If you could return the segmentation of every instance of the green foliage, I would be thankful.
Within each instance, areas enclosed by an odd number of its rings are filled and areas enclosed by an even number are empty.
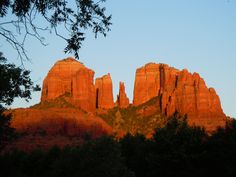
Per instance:
[[[9,105],[11,105],[15,98],[18,97],[26,99],[27,102],[31,97],[31,92],[34,91],[39,91],[40,89],[38,85],[34,86],[32,81],[31,80],[29,75],[30,71],[17,67],[13,64],[9,64],[7,63],[7,59],[2,55],[4,54],[0,52],[0,104],[0,150],[13,138],[15,138],[15,134],[14,130],[10,126],[11,115],[7,115],[3,114],[4,110],[4,106]]]
[[[110,177],[115,176],[113,177],[123,176],[132,177],[133,175],[124,165],[119,146],[112,138],[107,137],[103,137],[94,141],[92,141],[78,149],[65,149],[65,154],[60,158],[58,162],[56,162],[54,168],[59,170],[52,176],[58,177],[62,176],[63,177],[67,176],[94,177]],[[77,164],[73,165],[70,164]]]
[[[236,176],[236,170],[235,172],[236,166],[236,120],[232,118],[227,124],[225,129],[221,128],[218,129],[209,139],[206,143],[206,151],[207,151],[204,157],[203,158],[203,165],[205,166],[204,173],[210,176],[210,171],[214,171],[216,175],[223,176]]]
[[[156,127],[161,127],[164,125],[166,118],[163,114],[162,116],[160,109],[159,104],[157,104],[158,98],[156,97],[143,104],[136,107],[132,106],[122,109],[118,107],[108,110],[108,112],[104,114],[100,114],[99,116],[104,120],[110,125],[111,125],[116,132],[123,131],[127,133],[129,133],[133,135],[138,134],[142,134],[146,135],[153,131]],[[150,106],[155,106],[156,112],[144,117],[141,112]]]
[[[159,112],[160,110],[160,106],[159,102],[160,98],[161,97],[157,96],[152,98],[151,99],[144,103],[140,105],[136,106],[136,109],[140,109],[145,108],[149,106],[156,105],[158,109]]]
[[[193,127],[187,125],[186,118],[176,114],[161,128],[156,129],[155,136],[151,139],[147,139],[142,135],[132,135],[128,134],[117,142],[111,137],[103,137],[95,140],[91,140],[85,144],[75,147],[66,147],[62,149],[54,147],[48,151],[44,151],[36,150],[32,152],[26,153],[19,151],[14,151],[0,155],[0,168],[1,176],[16,177],[38,177],[42,176],[47,177],[86,177],[103,177],[110,176],[118,177],[122,176],[127,177],[154,177],[158,176],[165,177],[200,177],[204,176],[213,177],[217,176],[232,177],[236,175],[236,120],[230,120],[225,129],[219,129],[213,135],[208,136],[202,128]]]
[[[33,82],[31,80],[29,75],[30,71],[17,67],[13,64],[8,64],[6,59],[0,51],[0,100],[0,104],[1,106],[6,105],[11,105],[14,100],[14,98],[18,97],[25,98],[27,102],[31,97],[31,92],[35,90],[37,91],[40,90],[39,85],[33,86]]]
[[[40,109],[46,109],[55,107],[58,108],[74,108],[81,109],[79,108],[74,105],[70,103],[71,96],[70,93],[65,93],[65,94],[58,97],[52,100],[48,101],[41,102],[38,104],[32,106],[31,108]]]
[[[23,152],[15,151],[11,153],[0,156],[0,167],[1,175],[11,177],[18,177],[22,176],[27,177],[42,177],[40,176],[49,177],[104,177],[132,177],[135,175],[125,166],[123,156],[122,158],[119,144],[109,137],[104,137],[93,141],[92,141],[80,147],[66,147],[62,150],[55,147],[47,152],[36,150],[28,154]]]
[[[125,162],[128,168],[132,170],[135,174],[136,177],[140,177],[147,176],[148,167],[147,164],[147,157],[149,150],[149,143],[151,143],[147,140],[145,138],[143,135],[137,134],[134,136],[128,134],[120,140],[121,148],[122,153],[126,160]]]
[[[149,166],[148,175],[151,176],[159,176],[157,175],[166,176],[191,176],[196,174],[191,174],[197,159],[204,154],[204,143],[208,137],[204,129],[197,127],[191,127],[187,125],[186,117],[182,117],[177,114],[170,118],[166,125],[162,128],[158,128],[153,136],[153,139],[150,147],[152,152],[148,155],[148,162]]]
[[[4,146],[16,137],[16,134],[13,128],[10,127],[10,125],[11,115],[4,115],[3,112],[4,109],[0,109],[0,151],[2,150]]]
[[[24,45],[26,40],[30,37],[36,38],[42,44],[46,46],[44,37],[42,36],[42,32],[48,32],[53,33],[65,41],[67,44],[64,50],[67,53],[74,53],[76,58],[80,58],[78,52],[85,38],[85,34],[84,31],[91,29],[97,38],[98,32],[105,36],[110,29],[111,23],[111,15],[105,15],[106,7],[100,7],[101,3],[106,1],[104,0],[99,1],[87,0],[76,0],[72,1],[64,0],[0,0],[0,18],[4,18],[6,20],[0,23],[0,36],[8,42],[17,52],[21,60],[25,57],[28,59]],[[36,19],[40,18],[44,25],[40,26],[38,25]],[[63,28],[66,32],[59,30]],[[15,31],[11,30],[12,28],[16,29]],[[23,36],[22,39],[18,36]]]
[[[190,127],[187,122],[187,118],[181,116],[176,113],[177,114],[174,114],[163,128],[157,128],[154,135],[153,136],[153,140],[159,144],[158,147],[161,151],[162,148],[169,148],[169,150],[171,150],[170,148],[174,148],[173,151],[179,150],[184,151],[186,151],[183,153],[188,153],[189,150],[193,150],[192,148],[197,146],[198,145],[200,146],[207,137],[207,134],[203,128],[197,127]]]

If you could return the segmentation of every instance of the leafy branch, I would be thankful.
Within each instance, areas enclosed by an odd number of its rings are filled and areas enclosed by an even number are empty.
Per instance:
[[[73,53],[78,60],[79,57],[79,51],[85,38],[85,31],[91,28],[96,38],[99,33],[105,36],[110,29],[111,24],[111,15],[105,15],[105,7],[100,7],[101,2],[102,4],[106,0],[100,0],[96,2],[92,0],[76,0],[72,1],[62,0],[0,0],[0,36],[12,46],[16,51],[22,62],[25,59],[29,60],[29,59],[25,45],[26,41],[31,37],[37,39],[45,47],[47,44],[42,34],[44,32],[53,33],[67,43],[64,49],[64,53]],[[37,22],[38,19],[43,19],[45,26],[40,26]],[[11,20],[7,21],[3,21],[7,16],[11,15]],[[66,30],[67,34],[65,36],[60,27]],[[16,29],[14,30],[8,30],[10,29]]]

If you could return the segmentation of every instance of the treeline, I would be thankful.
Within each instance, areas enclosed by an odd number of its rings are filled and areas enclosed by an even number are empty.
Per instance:
[[[29,153],[15,150],[11,152],[5,153],[0,156],[0,176],[9,177],[159,177],[203,177],[220,176],[225,177],[232,176],[236,177],[236,121],[233,120],[228,123],[225,129],[220,129],[210,136],[202,129],[198,127],[189,127],[184,119],[175,116],[169,120],[165,127],[156,129],[155,133],[152,139],[147,139],[141,135],[132,136],[128,135],[117,141],[112,137],[104,137],[94,140],[88,142],[79,147],[66,147],[62,149],[54,147],[48,151],[36,150]]]

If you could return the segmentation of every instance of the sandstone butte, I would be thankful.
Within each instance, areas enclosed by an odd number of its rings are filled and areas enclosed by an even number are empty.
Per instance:
[[[73,100],[76,105],[87,111],[95,111],[95,88],[93,84],[94,71],[87,68],[81,63],[72,58],[66,58],[68,59],[60,60],[55,63],[53,67],[51,68],[43,82],[41,101],[42,102],[57,98],[62,95],[67,93],[71,95]]]
[[[173,115],[176,111],[183,115],[188,115],[188,122],[192,125],[204,126],[209,130],[214,129],[219,126],[224,126],[226,121],[226,116],[222,110],[220,100],[218,96],[213,88],[207,88],[207,87],[203,79],[196,73],[192,74],[185,69],[181,71],[167,65],[163,64],[150,63],[136,70],[136,74],[134,88],[134,94],[133,105],[137,106],[142,104],[154,97],[158,97],[158,100],[160,103],[161,112],[167,116]],[[211,124],[207,124],[210,120]]]
[[[94,112],[96,108],[103,108],[108,109],[113,108],[114,104],[113,100],[112,83],[111,79],[110,74],[104,76],[96,79],[96,85],[94,85],[94,71],[85,67],[82,63],[72,58],[68,58],[66,59],[60,60],[54,64],[55,65],[51,68],[43,82],[42,94],[41,98],[41,102],[49,101],[54,99],[65,94],[71,95],[72,103],[76,105],[84,110],[88,112]]]
[[[119,85],[119,94],[117,95],[117,99],[116,103],[117,101],[117,106],[119,106],[121,108],[127,108],[129,105],[129,99],[126,94],[125,90],[125,86],[123,82],[120,82]]]
[[[138,106],[146,102],[155,97],[157,104],[144,109],[142,115],[150,115],[154,113],[158,110],[161,110],[161,113],[167,117],[173,115],[176,111],[183,115],[187,115],[190,125],[204,126],[207,130],[214,130],[219,126],[224,126],[226,121],[226,117],[221,107],[220,99],[213,88],[207,88],[207,87],[203,79],[196,73],[192,74],[185,69],[181,71],[165,64],[149,63],[142,67],[137,69],[136,74],[134,87],[133,106]],[[86,117],[87,112],[95,115],[97,110],[110,109],[114,107],[112,81],[110,74],[108,74],[96,79],[94,84],[94,71],[86,67],[78,61],[72,58],[68,58],[56,62],[47,75],[43,82],[41,102],[40,105],[47,105],[48,101],[50,103],[57,98],[66,94],[69,95],[66,101],[75,106],[75,109],[81,108],[81,111],[85,111],[85,113],[80,113],[80,118]],[[14,115],[15,127],[30,124],[30,118],[25,118],[26,123],[19,123],[19,119],[16,117],[22,117],[20,112],[25,112],[24,115],[31,115],[37,115],[39,117],[31,120],[38,120],[41,122],[41,115],[40,110],[34,110],[30,108],[22,110],[16,111],[14,112],[18,113]],[[118,95],[116,105],[122,108],[126,108],[130,105],[129,100],[125,92],[125,86],[121,81]],[[58,108],[54,110],[48,110],[42,111],[42,116],[47,113],[53,117],[52,114],[59,112],[63,112],[63,108]],[[68,110],[66,114],[60,113],[64,117],[77,117],[74,112],[71,116]],[[96,122],[104,128],[106,123],[99,120]],[[95,119],[100,119],[97,115]]]
[[[144,66],[137,69],[136,74],[134,87],[133,106],[137,106],[146,102],[155,97],[157,97],[160,105],[161,112],[168,117],[174,114],[176,111],[183,115],[187,115],[189,123],[201,126],[208,125],[209,119],[211,123],[207,128],[212,129],[225,124],[226,118],[221,107],[220,99],[213,88],[207,88],[207,87],[203,79],[196,73],[190,73],[185,69],[181,71],[165,64],[148,63]],[[108,74],[96,79],[94,85],[94,71],[85,67],[83,64],[72,58],[68,58],[57,62],[56,62],[47,75],[43,83],[42,96],[41,100],[42,102],[56,98],[66,93],[71,95],[73,103],[87,112],[95,112],[96,108],[101,109],[112,109],[115,105],[113,99],[113,88],[111,76]],[[129,98],[126,96],[124,83],[121,82],[116,104],[121,108],[125,108],[129,106]]]

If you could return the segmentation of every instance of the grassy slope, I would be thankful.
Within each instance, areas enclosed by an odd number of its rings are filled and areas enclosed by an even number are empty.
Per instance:
[[[67,93],[63,95],[58,97],[58,98],[48,101],[41,102],[38,104],[34,105],[31,107],[29,108],[40,109],[45,109],[57,107],[55,108],[74,108],[82,110],[80,108],[76,106],[71,103],[71,95],[68,93]]]
[[[135,107],[135,106],[130,105],[128,108],[122,109],[118,107],[114,107],[114,108],[109,110],[102,113],[97,113],[97,117],[98,116],[103,119],[106,123],[112,127],[114,132],[118,134],[122,134],[129,133],[133,135],[138,134],[150,135],[156,127],[162,127],[166,121],[166,117],[161,113],[160,108],[159,99],[160,98],[156,97],[141,105]],[[54,100],[42,102],[36,105],[32,106],[32,108],[39,109],[47,109],[56,107],[57,108],[70,108],[81,109],[74,105],[70,101],[71,96],[67,94],[57,98]],[[147,109],[152,108],[151,111]]]
[[[160,105],[158,101],[158,97],[156,97],[143,104],[136,107],[132,106],[129,106],[129,107],[125,109],[121,109],[117,107],[114,108],[108,111],[107,113],[99,114],[100,117],[113,127],[114,131],[118,133],[121,132],[125,133],[129,133],[133,135],[136,134],[142,134],[147,135],[151,134],[156,127],[162,127],[165,123],[165,116],[161,114],[160,107]],[[151,110],[146,110],[151,107],[153,109]],[[144,113],[147,112],[148,114]]]

